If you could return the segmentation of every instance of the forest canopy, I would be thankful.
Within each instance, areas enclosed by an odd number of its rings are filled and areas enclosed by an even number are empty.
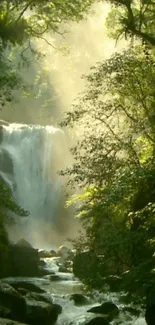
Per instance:
[[[68,201],[68,205],[75,205],[77,214],[81,221],[85,231],[74,244],[79,251],[88,250],[97,256],[102,256],[102,260],[99,268],[95,268],[90,274],[83,275],[83,279],[88,286],[102,288],[106,275],[121,276],[123,280],[121,288],[142,297],[150,287],[155,288],[154,276],[152,271],[155,267],[154,263],[155,241],[155,128],[155,73],[154,36],[155,28],[154,24],[155,6],[154,1],[110,1],[112,8],[107,18],[107,23],[109,34],[117,39],[124,36],[129,40],[126,49],[115,54],[107,60],[96,64],[88,75],[84,77],[86,84],[84,92],[80,94],[62,122],[60,126],[73,128],[78,126],[82,134],[75,146],[71,148],[74,159],[72,166],[61,173],[69,176],[69,184],[75,188],[80,185],[81,190],[80,194],[72,196]]]

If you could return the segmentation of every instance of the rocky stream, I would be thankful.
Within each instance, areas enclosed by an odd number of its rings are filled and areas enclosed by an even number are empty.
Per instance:
[[[59,253],[52,253],[41,251],[39,253],[40,257],[39,264],[40,272],[39,276],[12,276],[0,280],[0,324],[3,325],[50,325],[54,324],[59,325],[117,325],[121,324],[130,325],[146,325],[144,314],[144,310],[131,304],[125,304],[121,302],[121,298],[125,293],[117,293],[106,291],[102,294],[96,291],[88,292],[84,291],[84,285],[76,278],[72,272],[72,262],[67,256],[64,247],[59,249]],[[27,257],[26,264],[31,269],[30,261]],[[19,260],[16,263],[16,271],[18,275],[17,267]]]

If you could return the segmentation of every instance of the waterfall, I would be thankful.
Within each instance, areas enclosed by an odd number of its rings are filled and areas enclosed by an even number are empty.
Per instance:
[[[43,242],[50,236],[52,237],[52,230],[57,228],[57,225],[60,218],[63,195],[62,190],[63,181],[61,176],[57,173],[59,169],[65,167],[65,157],[67,157],[67,147],[64,133],[59,129],[49,126],[44,127],[36,125],[11,124],[8,126],[3,126],[2,139],[0,147],[0,175],[11,188],[15,201],[23,208],[29,211],[30,214],[28,218],[19,218],[16,225],[16,229],[12,230],[11,237],[20,237],[22,236],[28,240],[33,244],[39,245],[38,240],[43,246]]]

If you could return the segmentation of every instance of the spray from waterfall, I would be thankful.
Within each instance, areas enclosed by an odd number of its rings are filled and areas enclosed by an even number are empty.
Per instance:
[[[44,37],[47,41],[40,39],[34,41],[31,45],[43,53],[44,57],[37,62],[33,58],[28,50],[24,52],[32,62],[30,67],[22,67],[21,71],[21,75],[27,83],[33,85],[29,96],[23,98],[20,90],[15,93],[16,100],[15,103],[10,103],[1,113],[1,118],[10,122],[46,125],[49,124],[56,126],[61,119],[64,112],[68,110],[76,97],[83,89],[84,85],[84,81],[81,76],[90,72],[90,67],[98,61],[102,61],[111,56],[114,52],[122,49],[127,44],[123,40],[118,43],[116,48],[116,41],[108,38],[105,23],[106,17],[109,11],[109,5],[102,2],[97,2],[92,8],[92,13],[84,20],[78,23],[74,22],[69,22],[66,27],[67,32],[63,37],[57,34],[50,33]],[[16,55],[18,63],[20,60],[20,51]],[[61,47],[67,49],[61,52]]]
[[[67,230],[68,220],[65,220],[64,197],[64,191],[65,179],[58,174],[59,169],[66,167],[68,162],[66,137],[62,131],[51,126],[44,127],[35,125],[29,125],[11,124],[8,126],[3,126],[3,135],[0,150],[0,154],[3,158],[3,162],[0,167],[2,177],[12,190],[14,198],[19,205],[30,212],[29,218],[16,218],[16,226],[9,230],[11,240],[23,237],[36,246],[44,247],[45,245],[57,245],[63,237],[67,235]],[[9,166],[7,161],[11,161],[10,168],[6,171],[6,165]]]

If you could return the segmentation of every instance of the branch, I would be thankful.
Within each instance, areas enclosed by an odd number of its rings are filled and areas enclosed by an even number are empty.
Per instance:
[[[39,38],[45,41],[45,42],[56,50],[58,50],[58,48],[57,48],[45,38],[43,36],[39,36]]]
[[[16,21],[16,23],[20,20],[23,15],[28,8],[33,2],[33,0],[30,0],[24,8],[19,15],[19,16]]]

